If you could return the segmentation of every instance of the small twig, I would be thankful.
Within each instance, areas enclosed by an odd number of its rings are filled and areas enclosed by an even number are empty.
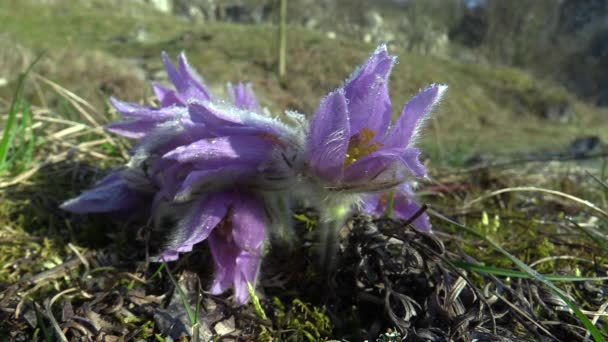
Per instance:
[[[539,323],[537,322],[525,312],[509,301],[504,297],[497,293],[494,293],[495,297],[496,296],[506,304],[513,310],[544,332],[546,334],[552,338],[556,340],[558,340],[554,335],[543,326]]]
[[[55,330],[57,337],[63,342],[68,342],[67,338],[60,327],[52,312],[52,305],[62,296],[73,292],[78,291],[78,288],[69,288],[59,293],[53,297],[46,303],[45,308],[46,313],[48,318],[51,322],[51,324]]]

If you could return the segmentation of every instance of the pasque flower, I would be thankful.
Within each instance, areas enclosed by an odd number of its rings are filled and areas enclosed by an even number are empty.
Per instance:
[[[291,126],[264,114],[250,86],[240,83],[227,86],[233,104],[213,99],[202,80],[188,64],[185,55],[179,55],[177,68],[163,53],[166,68],[175,90],[153,84],[159,105],[151,107],[111,99],[113,104],[126,120],[109,126],[110,131],[139,141],[131,153],[131,158],[124,168],[113,172],[89,190],[62,205],[63,209],[78,213],[137,211],[151,215],[154,221],[161,222],[166,215],[179,220],[158,260],[175,261],[180,253],[191,251],[193,245],[208,239],[216,268],[216,277],[211,291],[219,293],[233,286],[237,303],[245,303],[249,297],[247,283],[255,283],[262,255],[263,242],[266,238],[266,227],[279,216],[273,205],[277,200],[268,200],[270,208],[264,208],[267,192],[287,185],[295,174],[292,168],[297,162],[297,152],[304,140],[304,131],[299,127],[301,118],[292,116],[297,123]]]
[[[328,186],[336,189],[372,191],[395,186],[402,183],[410,176],[421,177],[426,176],[426,170],[419,160],[421,151],[413,146],[414,138],[421,124],[441,98],[448,86],[443,85],[434,85],[422,91],[405,105],[398,119],[391,127],[392,107],[389,95],[388,81],[391,70],[395,62],[395,57],[388,55],[385,45],[381,45],[361,68],[357,70],[343,86],[332,92],[324,99],[312,119],[307,145],[307,156],[308,166],[317,177]]]
[[[325,97],[312,119],[307,142],[306,163],[314,179],[327,190],[325,198],[332,199],[331,193],[338,195],[339,200],[328,201],[325,211],[329,234],[324,240],[330,240],[345,219],[352,202],[362,201],[362,208],[373,214],[382,214],[389,200],[395,201],[395,213],[404,217],[410,217],[420,208],[413,200],[413,192],[408,184],[413,177],[426,177],[426,169],[419,159],[421,150],[414,146],[417,134],[424,120],[441,99],[448,86],[443,85],[433,85],[423,90],[406,104],[396,122],[391,125],[392,109],[388,85],[390,73],[397,58],[389,55],[385,45],[380,45],[363,66],[356,70],[343,85]],[[413,224],[421,230],[430,231],[431,227],[426,214],[422,214]],[[389,190],[396,190],[391,200],[390,192],[380,193]]]
[[[236,301],[241,304],[249,299],[248,285],[256,282],[269,230],[284,229],[291,223],[290,209],[297,203],[313,204],[322,212],[326,240],[334,234],[357,203],[369,213],[379,215],[385,213],[390,197],[394,199],[394,215],[407,219],[421,208],[414,201],[410,182],[413,177],[425,177],[426,170],[419,160],[420,150],[414,146],[415,138],[423,120],[440,100],[447,87],[443,85],[434,85],[424,90],[407,103],[397,121],[391,124],[392,107],[389,95],[388,79],[395,60],[382,44],[372,55],[342,86],[325,97],[309,123],[302,114],[288,112],[286,122],[265,113],[248,83],[228,84],[229,102],[214,98],[200,77],[181,53],[175,66],[163,52],[166,70],[175,89],[153,84],[158,106],[147,106],[111,99],[112,104],[125,119],[108,127],[114,133],[136,140],[130,159],[123,168],[113,172],[76,198],[63,203],[62,208],[76,213],[123,212],[149,216],[159,226],[167,216],[177,222],[157,260],[170,261],[191,250],[195,244],[208,240],[216,271],[211,291],[218,294],[233,287]],[[423,214],[413,224],[422,230],[430,231],[428,217]],[[387,196],[389,190],[395,192],[393,197]]]

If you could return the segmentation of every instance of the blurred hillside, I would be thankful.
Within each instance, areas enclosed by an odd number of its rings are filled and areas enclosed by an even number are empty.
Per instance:
[[[277,37],[275,4],[267,1],[190,1],[188,7],[177,0],[152,5],[141,0],[84,0],[76,2],[65,0],[13,0],[0,3],[0,19],[3,24],[0,43],[11,48],[0,50],[0,97],[8,101],[12,95],[17,73],[25,68],[43,48],[49,52],[34,71],[79,95],[100,109],[107,108],[106,97],[113,95],[123,99],[139,101],[152,95],[147,81],[167,81],[159,55],[164,50],[174,56],[182,49],[218,95],[222,95],[225,82],[251,81],[264,104],[276,114],[290,108],[310,115],[325,94],[339,85],[374,49],[378,41],[388,41],[400,61],[393,74],[391,85],[395,113],[420,89],[431,83],[447,83],[450,87],[448,96],[428,128],[422,142],[433,159],[457,163],[474,154],[488,152],[495,154],[544,149],[566,149],[577,137],[596,136],[605,141],[608,137],[606,111],[580,101],[577,96],[552,80],[521,69],[534,68],[533,59],[504,59],[501,64],[489,62],[493,53],[503,56],[491,48],[484,34],[477,45],[465,46],[471,39],[461,37],[471,30],[464,24],[480,7],[461,7],[457,0],[419,2],[413,1],[382,1],[372,8],[367,1],[312,1],[290,1],[290,17],[287,81],[281,84],[276,76]],[[49,106],[62,114],[62,101],[35,81],[27,87],[33,101]],[[101,122],[113,121],[115,113],[110,112]]]
[[[387,42],[417,53],[445,56],[477,62],[504,64],[530,70],[540,77],[555,80],[582,97],[599,105],[608,105],[608,0],[508,0],[375,0],[289,0],[289,22],[297,25],[335,35],[371,42]],[[279,0],[130,0],[147,3],[154,7],[195,22],[224,21],[244,23],[259,23],[276,20]]]

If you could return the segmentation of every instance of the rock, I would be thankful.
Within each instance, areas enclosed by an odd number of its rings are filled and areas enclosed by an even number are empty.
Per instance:
[[[576,139],[571,143],[568,149],[569,154],[575,157],[582,157],[588,155],[597,151],[601,148],[602,142],[600,138],[596,136],[584,136]]]
[[[576,114],[572,105],[568,102],[564,102],[566,103],[551,104],[546,107],[542,117],[548,120],[557,122],[564,123],[572,122],[575,118]]]

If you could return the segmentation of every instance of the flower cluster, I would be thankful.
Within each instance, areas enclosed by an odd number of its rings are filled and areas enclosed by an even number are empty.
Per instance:
[[[291,209],[298,205],[311,205],[318,208],[324,221],[340,225],[351,210],[360,208],[372,214],[384,214],[390,200],[394,202],[394,212],[398,217],[409,218],[421,208],[413,201],[412,177],[425,177],[426,170],[419,160],[420,152],[412,143],[423,120],[440,100],[447,86],[434,85],[422,91],[405,106],[398,120],[391,125],[392,109],[387,82],[396,58],[389,55],[385,46],[380,46],[364,64],[339,88],[325,97],[309,122],[304,115],[287,111],[285,121],[271,116],[261,108],[249,84],[228,85],[231,102],[212,97],[201,78],[189,65],[183,53],[179,56],[177,66],[163,53],[166,70],[175,89],[152,84],[159,106],[149,107],[110,99],[125,120],[108,126],[111,132],[137,140],[129,161],[122,169],[113,172],[78,197],[64,203],[61,208],[76,213],[117,212],[145,212],[158,224],[168,215],[176,218],[178,222],[157,260],[170,261],[191,250],[195,244],[207,239],[217,272],[210,292],[219,294],[233,287],[237,303],[245,303],[249,300],[248,284],[255,285],[268,232],[290,233]],[[428,218],[424,213],[412,223],[421,230],[430,231]]]

